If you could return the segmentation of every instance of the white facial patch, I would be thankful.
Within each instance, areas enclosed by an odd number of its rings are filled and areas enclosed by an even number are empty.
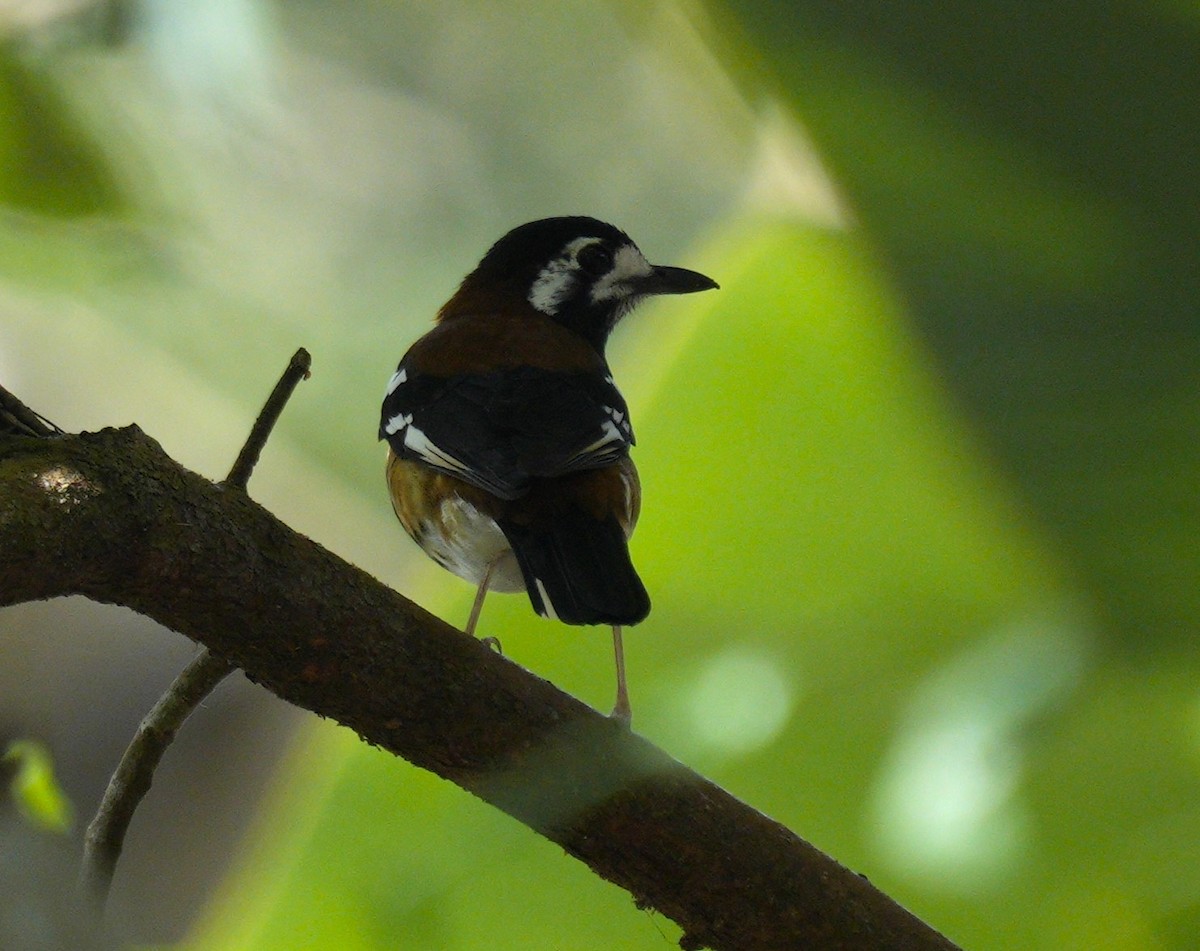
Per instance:
[[[567,244],[561,256],[550,262],[539,274],[531,286],[528,299],[532,306],[549,316],[557,315],[563,302],[575,293],[579,283],[581,270],[577,260],[580,252],[589,246],[603,243],[603,239],[592,237],[581,237]],[[645,278],[653,274],[653,269],[637,247],[631,244],[624,244],[616,250],[611,268],[593,282],[589,293],[591,304],[598,304],[615,301],[619,303],[629,302],[620,308],[622,312],[632,305],[638,279]]]
[[[612,268],[604,275],[596,281],[591,290],[591,299],[593,303],[623,299],[633,295],[637,279],[649,277],[654,270],[637,247],[630,244],[624,244],[616,252]]]
[[[531,305],[539,311],[549,316],[555,316],[562,302],[572,294],[577,284],[579,272],[577,256],[581,249],[590,245],[600,243],[601,239],[591,237],[577,238],[566,246],[561,256],[550,262],[539,274],[531,286],[528,298]]]

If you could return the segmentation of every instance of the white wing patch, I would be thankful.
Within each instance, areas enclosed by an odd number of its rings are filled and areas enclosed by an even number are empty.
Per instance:
[[[406,369],[401,367],[393,374],[388,383],[385,396],[391,396],[399,386],[407,381],[407,376]]]
[[[619,438],[624,442],[632,442],[633,434],[631,423],[623,412],[605,404],[603,408],[610,418],[604,424],[606,435],[609,431],[609,427],[619,432]]]
[[[623,444],[625,440],[616,425],[611,420],[607,420],[602,423],[602,435],[595,441],[579,453],[579,455],[590,455],[612,444]]]
[[[535,577],[534,581],[543,605],[543,616],[555,621],[559,620],[545,587],[542,581]]]
[[[460,460],[442,450],[427,437],[423,431],[412,425],[413,414],[398,413],[387,421],[384,427],[384,433],[390,436],[403,431],[403,445],[427,462],[437,467],[462,472],[468,471],[468,467]]]
[[[427,437],[423,431],[411,425],[411,414],[407,418],[407,424],[401,427],[404,431],[403,445],[429,464],[441,469],[463,473],[471,471],[470,467],[457,458],[442,450]]]
[[[605,406],[604,409],[610,417],[601,423],[601,436],[585,447],[566,461],[568,466],[580,459],[592,456],[600,455],[609,447],[614,445],[623,447],[629,442],[632,436],[632,429],[624,414],[612,407]]]

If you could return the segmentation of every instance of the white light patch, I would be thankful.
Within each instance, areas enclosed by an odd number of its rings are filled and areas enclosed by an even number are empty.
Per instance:
[[[909,872],[917,871],[960,887],[982,884],[1010,866],[1022,849],[1028,833],[1028,816],[1012,802],[1019,785],[1021,761],[1014,743],[1007,742],[985,719],[951,722],[905,738],[893,755],[892,766],[877,807],[880,817],[880,839],[890,858]]]
[[[61,466],[54,466],[37,474],[35,480],[39,487],[54,498],[60,505],[73,507],[81,503],[91,496],[98,494],[100,490],[76,470]]]
[[[916,689],[908,715],[900,727],[876,787],[872,835],[894,867],[964,892],[985,886],[1012,870],[1029,842],[1032,820],[1021,796],[1029,726],[1072,691],[1085,669],[1085,643],[1077,630],[1052,617],[1033,623],[1025,621],[977,645],[936,672]]]
[[[399,386],[407,381],[407,374],[405,368],[399,368],[390,379],[386,389],[386,395],[391,396]]]
[[[591,290],[591,299],[593,303],[627,298],[633,294],[637,279],[649,277],[654,270],[637,247],[626,243],[618,249],[615,255],[613,265],[609,272],[596,281]]]
[[[708,745],[728,754],[746,754],[769,745],[785,726],[794,706],[794,689],[773,659],[748,646],[734,646],[710,658],[699,673],[687,703],[695,734]]]

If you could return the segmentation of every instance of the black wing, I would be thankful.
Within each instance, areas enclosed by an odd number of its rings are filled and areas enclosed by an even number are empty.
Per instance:
[[[509,500],[525,494],[532,479],[602,467],[623,458],[634,441],[626,405],[609,376],[597,373],[552,371],[533,367],[517,367],[481,374],[445,378],[415,372],[402,361],[389,385],[383,404],[379,434],[401,458],[415,459]]]

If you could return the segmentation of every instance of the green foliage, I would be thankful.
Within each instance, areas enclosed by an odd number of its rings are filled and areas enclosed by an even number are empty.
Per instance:
[[[71,114],[64,99],[45,74],[30,66],[13,43],[4,43],[0,33],[0,114],[5,118],[0,127],[0,203],[37,214],[67,218],[120,211],[122,197],[112,171],[92,136]]]
[[[755,52],[767,61],[783,94],[810,127],[904,295],[953,387],[1041,520],[1059,539],[1102,614],[1104,636],[1129,653],[1171,651],[1187,643],[1200,615],[1200,552],[1192,542],[1200,525],[1193,489],[1200,474],[1200,258],[1199,101],[1187,91],[1200,86],[1198,21],[1157,5],[987,3],[826,4],[735,3]]]

